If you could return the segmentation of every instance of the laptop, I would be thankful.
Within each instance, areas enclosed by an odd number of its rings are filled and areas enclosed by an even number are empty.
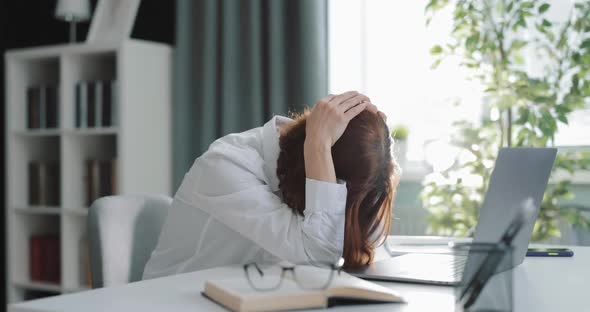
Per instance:
[[[557,152],[556,148],[502,148],[499,152],[489,183],[484,202],[480,210],[479,220],[474,233],[473,242],[478,243],[495,243],[499,241],[524,202],[533,200],[531,206],[535,208],[530,218],[512,240],[513,252],[513,261],[504,261],[497,267],[497,272],[505,271],[523,262],[532,233],[534,224],[540,209],[540,205],[545,191]],[[444,285],[455,285],[460,282],[461,274],[458,274],[469,260],[467,256],[448,254],[410,253],[376,262],[359,270],[348,272],[358,277],[375,280]]]

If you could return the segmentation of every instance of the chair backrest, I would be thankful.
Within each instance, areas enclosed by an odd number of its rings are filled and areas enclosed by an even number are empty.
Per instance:
[[[94,202],[90,208],[87,221],[90,263],[93,288],[123,284],[141,280],[144,268],[158,241],[162,226],[166,218],[172,199],[162,195],[120,195],[100,198]]]

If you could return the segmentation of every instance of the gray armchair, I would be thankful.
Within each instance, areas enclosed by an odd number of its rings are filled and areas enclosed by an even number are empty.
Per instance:
[[[166,218],[172,199],[162,195],[120,195],[100,198],[94,202],[90,208],[88,216],[88,233],[90,264],[90,269],[92,277],[92,287],[96,288],[128,283],[141,280],[144,267],[157,244],[161,228]]]

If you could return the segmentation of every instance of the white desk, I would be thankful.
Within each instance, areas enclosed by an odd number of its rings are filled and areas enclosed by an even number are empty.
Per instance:
[[[240,267],[224,267],[145,281],[119,286],[87,291],[10,305],[9,312],[75,311],[227,311],[221,307],[200,295],[206,280],[210,279],[244,274]],[[523,264],[514,269],[515,311],[590,311],[590,247],[571,246],[575,254],[573,258],[527,258]],[[346,311],[453,311],[452,287],[418,285],[398,283],[379,283],[400,292],[408,302],[407,304],[386,304],[338,307],[329,311],[339,310]],[[392,241],[406,243],[410,243],[423,240],[405,237],[392,237]],[[378,257],[385,255],[380,251]]]

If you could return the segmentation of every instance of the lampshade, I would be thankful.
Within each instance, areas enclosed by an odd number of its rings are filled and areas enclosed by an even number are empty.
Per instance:
[[[85,21],[90,18],[90,0],[58,0],[55,11],[55,17],[69,22],[76,22]]]

